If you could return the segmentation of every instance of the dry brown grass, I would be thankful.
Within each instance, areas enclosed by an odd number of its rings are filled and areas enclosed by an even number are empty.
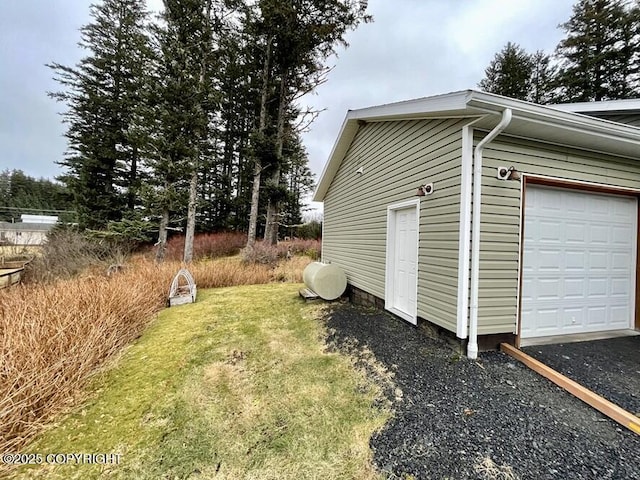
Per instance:
[[[20,286],[0,291],[0,451],[17,451],[54,415],[65,409],[79,395],[90,376],[123,347],[138,337],[157,312],[165,306],[169,287],[173,276],[181,266],[177,261],[159,265],[140,257],[133,260],[119,273],[109,277],[97,269],[71,279],[52,283]],[[265,265],[245,265],[237,257],[193,264],[189,267],[200,289],[216,287],[268,283],[272,281],[299,281],[301,270],[308,260],[295,260],[275,269]]]
[[[479,475],[479,478],[489,480],[518,480],[518,477],[511,466],[507,465],[499,465],[488,456],[483,457],[479,456],[476,460],[474,467],[475,472]]]
[[[303,255],[315,260],[319,260],[321,256],[321,241],[317,240],[308,240],[292,239],[294,240],[281,241],[274,245],[270,245],[264,242],[256,242],[252,248],[244,248],[241,253],[244,261],[248,263],[253,263],[273,265],[277,264],[281,259],[288,258],[297,255]]]
[[[246,234],[238,232],[220,232],[218,233],[204,233],[196,234],[194,238],[193,249],[193,259],[212,258],[216,258],[238,254],[247,241]],[[170,238],[167,244],[166,255],[167,259],[180,261],[183,257],[184,247],[184,235],[177,235]]]

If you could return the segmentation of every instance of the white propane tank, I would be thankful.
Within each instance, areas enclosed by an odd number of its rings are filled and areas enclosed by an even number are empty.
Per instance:
[[[318,262],[312,262],[303,270],[303,280],[306,286],[324,300],[334,300],[340,297],[345,291],[347,284],[346,276],[343,270],[339,267],[335,265]]]

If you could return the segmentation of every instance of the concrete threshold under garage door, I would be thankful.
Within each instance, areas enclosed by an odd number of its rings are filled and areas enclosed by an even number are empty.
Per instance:
[[[546,345],[539,345],[524,347],[522,351],[560,373],[631,413],[636,415],[640,415],[640,335],[634,335],[608,339]]]
[[[524,347],[540,345],[558,344],[562,344],[600,340],[632,336],[640,336],[640,331],[626,329],[624,330],[604,331],[600,332],[584,333],[569,334],[554,336],[548,336],[532,338],[522,338],[520,341],[520,347]]]

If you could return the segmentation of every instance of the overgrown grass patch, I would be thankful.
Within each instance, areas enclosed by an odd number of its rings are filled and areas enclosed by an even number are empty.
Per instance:
[[[389,413],[373,407],[378,390],[346,357],[325,350],[320,304],[304,304],[296,294],[301,285],[271,284],[202,291],[197,303],[164,310],[142,337],[123,354],[115,367],[93,381],[91,398],[80,408],[42,436],[24,451],[44,454],[54,452],[121,453],[120,465],[95,466],[53,465],[20,470],[14,478],[227,478],[294,479],[307,478],[377,478],[370,462],[369,438],[385,421]]]
[[[49,421],[78,401],[88,380],[108,360],[141,334],[157,313],[166,305],[169,286],[174,275],[182,265],[177,262],[166,262],[160,265],[141,257],[135,257],[114,275],[108,276],[102,268],[96,266],[75,277],[50,283],[22,285],[0,291],[0,451],[18,452]],[[238,256],[198,262],[189,266],[200,289],[285,281],[301,282],[301,273],[309,258],[296,257],[283,261],[277,267],[244,264]],[[0,463],[0,475],[4,466]]]

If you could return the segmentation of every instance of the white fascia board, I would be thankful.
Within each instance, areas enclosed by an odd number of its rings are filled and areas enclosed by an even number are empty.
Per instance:
[[[586,102],[568,103],[549,105],[549,107],[559,110],[567,112],[583,113],[584,112],[601,112],[627,114],[635,111],[640,112],[640,99],[624,99],[622,100],[613,100]]]
[[[471,91],[466,90],[457,92],[405,101],[353,110],[349,112],[349,118],[368,121],[384,120],[408,118],[416,116],[427,116],[432,113],[445,112],[464,112],[466,108],[467,99]]]
[[[552,127],[583,132],[608,138],[619,140],[623,143],[627,141],[640,142],[640,128],[580,114],[562,111],[549,107],[482,92],[473,91],[468,102],[469,107],[497,113],[507,108],[512,109],[514,117],[533,122],[548,125]],[[508,127],[505,133],[509,133]]]

